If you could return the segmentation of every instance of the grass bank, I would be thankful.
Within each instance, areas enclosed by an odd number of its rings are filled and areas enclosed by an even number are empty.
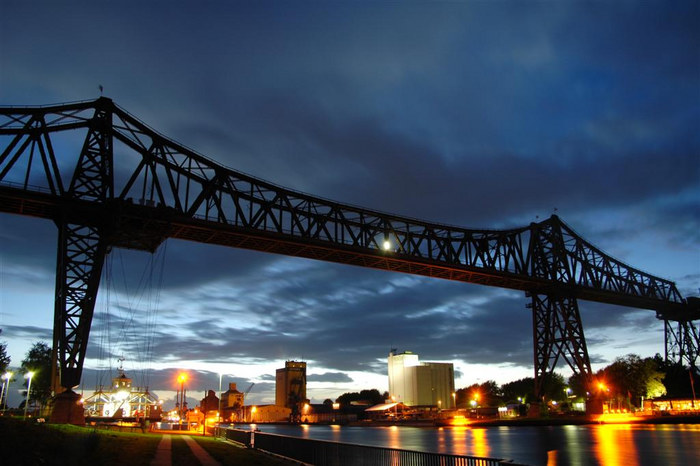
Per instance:
[[[163,435],[147,433],[130,433],[66,425],[44,424],[9,418],[0,418],[0,445],[2,445],[2,464],[37,466],[42,465],[58,466],[111,465],[148,466],[154,458],[157,446]],[[281,466],[289,463],[256,451],[236,447],[210,437],[192,437],[214,458],[225,466]],[[172,438],[172,454],[173,466],[199,466],[198,462],[181,437],[175,434]]]

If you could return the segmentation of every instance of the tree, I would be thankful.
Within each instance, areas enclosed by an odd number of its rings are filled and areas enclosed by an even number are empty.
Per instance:
[[[667,392],[663,383],[664,375],[663,367],[659,367],[659,358],[648,358],[642,359],[639,355],[629,354],[627,356],[616,358],[614,362],[596,373],[600,383],[604,384],[606,392],[611,399],[616,399],[619,404],[623,404],[627,407],[640,406],[642,397],[650,397],[661,396]]]
[[[590,389],[591,389],[587,380],[587,376],[582,373],[578,372],[571,375],[568,380],[568,387],[571,391],[574,396],[581,398],[586,399]]]
[[[502,393],[505,403],[514,402],[520,399],[522,403],[527,403],[534,400],[534,378],[530,377],[526,377],[512,382],[507,383],[501,386]]]
[[[553,372],[547,376],[544,385],[544,395],[546,400],[563,401],[567,399],[566,388],[567,385],[563,375]]]
[[[0,342],[0,376],[4,376],[6,373],[12,359],[8,356],[6,351],[7,345],[5,342]],[[2,408],[6,408],[5,403],[6,400],[4,392],[2,392],[3,397],[0,401],[1,402],[0,407]],[[10,380],[2,379],[2,383],[4,384],[5,390],[9,390],[9,386]],[[0,329],[0,333],[2,333],[2,329]]]
[[[31,387],[30,399],[39,403],[43,406],[47,402],[51,395],[51,380],[52,372],[51,368],[52,360],[52,349],[45,343],[40,341],[33,345],[26,355],[21,364],[23,372],[33,372]]]
[[[653,359],[659,371],[665,373],[662,382],[667,391],[666,395],[675,398],[690,398],[695,396],[700,390],[700,375],[697,371],[676,362],[664,360],[661,355],[657,353]],[[647,395],[652,398],[652,393]],[[664,396],[662,395],[653,395],[656,396]]]
[[[337,402],[343,405],[348,405],[355,401],[361,404],[375,405],[383,403],[385,400],[384,398],[377,389],[373,389],[369,390],[363,390],[359,392],[349,392],[343,394],[336,399]]]
[[[5,374],[10,364],[11,360],[10,356],[6,353],[7,343],[3,342],[0,342],[0,375]],[[1,334],[1,329],[0,332]]]
[[[473,401],[480,406],[495,406],[500,402],[501,394],[501,390],[495,381],[490,380],[480,384],[473,384],[456,391],[456,406],[469,407]]]

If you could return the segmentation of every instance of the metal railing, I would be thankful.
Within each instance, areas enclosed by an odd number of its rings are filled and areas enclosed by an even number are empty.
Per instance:
[[[215,431],[215,435],[219,437],[224,437],[229,440],[242,444],[248,447],[252,447],[251,436],[252,432],[247,430],[236,429],[228,428],[217,428]]]
[[[302,462],[306,464],[321,466],[379,466],[383,465],[398,466],[497,466],[501,465],[520,466],[510,461],[502,459],[455,455],[359,445],[287,436],[260,432],[235,429],[223,429],[226,438],[256,449]]]

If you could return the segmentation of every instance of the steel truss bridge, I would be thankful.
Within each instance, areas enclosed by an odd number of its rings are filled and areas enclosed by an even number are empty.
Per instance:
[[[580,237],[556,216],[519,228],[507,230],[476,230],[438,224],[346,205],[283,188],[224,167],[153,130],[105,97],[90,101],[40,107],[0,107],[0,211],[54,220],[58,228],[58,240],[53,341],[60,385],[68,390],[79,386],[104,259],[112,247],[155,251],[166,238],[175,238],[525,291],[533,317],[535,393],[540,398],[545,384],[560,358],[590,383],[592,374],[578,303],[580,299],[653,310],[665,326],[665,359],[695,367],[700,339],[694,320],[700,319],[700,300],[683,298],[673,282],[647,274],[607,255]]]

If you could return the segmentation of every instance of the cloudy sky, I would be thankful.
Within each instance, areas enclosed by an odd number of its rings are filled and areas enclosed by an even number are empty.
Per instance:
[[[700,4],[696,1],[593,2],[575,1],[240,2],[226,1],[53,2],[3,0],[0,4],[0,105],[32,105],[91,99],[103,94],[156,130],[229,167],[292,189],[350,204],[469,228],[509,228],[557,214],[588,241],[632,266],[676,282],[683,296],[698,295],[700,268]],[[108,380],[121,355],[128,373],[167,400],[173,397],[175,372],[188,369],[193,400],[223,380],[245,389],[254,382],[249,399],[255,403],[274,401],[274,371],[290,358],[308,361],[308,394],[314,402],[367,388],[387,390],[386,357],[391,347],[418,353],[423,361],[453,361],[458,372],[457,388],[490,379],[502,383],[533,375],[532,324],[523,293],[202,244],[169,240],[154,254],[117,250],[108,256],[93,324],[82,388],[89,392]],[[50,221],[6,215],[0,221],[0,327],[14,365],[19,365],[30,345],[39,340],[51,341],[57,229]],[[649,356],[663,352],[663,327],[651,311],[581,302],[582,317],[594,370],[629,352]]]

